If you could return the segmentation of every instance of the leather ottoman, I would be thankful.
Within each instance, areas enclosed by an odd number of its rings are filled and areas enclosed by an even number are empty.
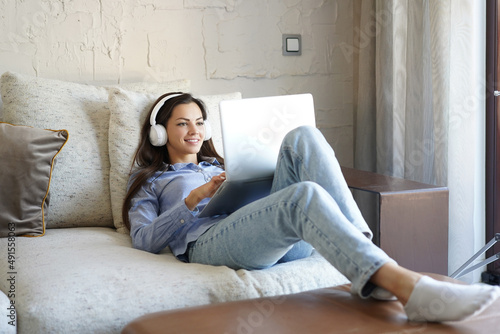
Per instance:
[[[396,301],[378,301],[373,299],[363,300],[351,294],[349,284],[341,286],[321,289],[289,295],[231,302],[155,313],[143,316],[132,322],[123,329],[122,334],[167,334],[172,333],[181,334],[190,333],[217,334],[236,333],[248,334],[309,333],[313,334],[332,333],[489,333],[497,333],[500,329],[500,299],[480,314],[459,322],[437,323],[423,323],[409,322],[400,303]],[[448,277],[429,274],[439,280],[455,281]]]

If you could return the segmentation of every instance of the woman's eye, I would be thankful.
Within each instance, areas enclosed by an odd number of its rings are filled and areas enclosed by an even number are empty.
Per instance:
[[[204,124],[204,122],[198,122],[197,125],[199,126],[203,126]]]
[[[178,123],[178,126],[185,126],[188,124],[184,122],[182,123]]]

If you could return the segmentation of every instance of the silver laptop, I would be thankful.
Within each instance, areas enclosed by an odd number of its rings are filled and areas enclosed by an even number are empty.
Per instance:
[[[311,94],[300,94],[296,95],[290,95],[222,101],[220,104],[221,124],[226,175],[226,180],[202,210],[199,217],[204,217],[223,214],[230,214],[243,206],[269,194],[271,187],[280,147],[283,139],[288,132],[302,125],[307,125],[315,127],[315,116],[313,98]]]

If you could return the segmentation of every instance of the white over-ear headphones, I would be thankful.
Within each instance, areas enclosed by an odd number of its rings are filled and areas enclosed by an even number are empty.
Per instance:
[[[156,124],[156,117],[159,111],[166,101],[172,98],[182,95],[183,94],[173,94],[165,97],[156,103],[151,114],[150,119],[150,124],[151,126],[149,136],[150,143],[154,146],[162,146],[166,144],[168,139],[167,132],[164,126],[160,124]],[[205,134],[204,141],[208,141],[211,137],[211,128],[208,119],[204,120]]]

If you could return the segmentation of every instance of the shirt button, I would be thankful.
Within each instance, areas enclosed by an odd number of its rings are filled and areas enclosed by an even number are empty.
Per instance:
[[[185,221],[186,220],[182,219],[180,221],[181,224],[185,223]]]

